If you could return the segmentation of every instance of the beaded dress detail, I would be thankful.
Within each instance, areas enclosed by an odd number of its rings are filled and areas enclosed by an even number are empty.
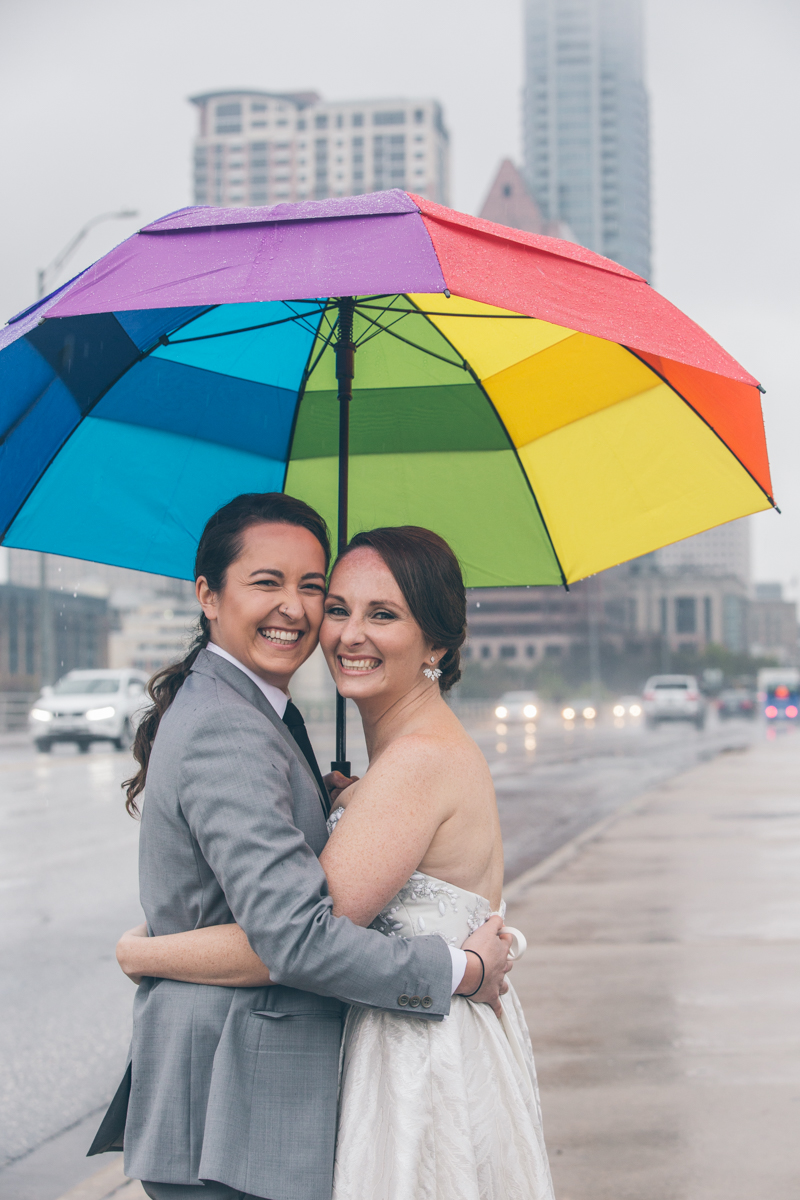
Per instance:
[[[511,1200],[554,1200],[544,1141],[537,1083],[530,1039],[521,1007],[512,986],[502,999],[503,1015],[499,1021],[490,1008],[454,995],[450,1015],[441,1023],[353,1005],[349,1011],[343,1038],[340,1104],[333,1200]],[[417,871],[371,924],[389,938],[438,934],[450,945],[459,946],[492,912],[489,900]],[[332,833],[344,810],[340,806],[328,820]]]

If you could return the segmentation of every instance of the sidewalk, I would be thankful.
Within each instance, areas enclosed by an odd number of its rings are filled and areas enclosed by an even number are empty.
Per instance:
[[[530,948],[512,975],[527,1012],[539,1072],[545,1127],[558,1200],[795,1200],[800,1191],[800,739],[789,734],[740,753],[723,755],[654,790],[569,855],[560,853],[510,887],[508,922],[525,930]]]

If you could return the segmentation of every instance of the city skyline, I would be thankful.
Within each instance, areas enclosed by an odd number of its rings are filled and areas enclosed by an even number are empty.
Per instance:
[[[316,37],[308,38],[308,16],[302,8],[267,9],[251,0],[230,0],[224,24],[209,0],[178,0],[167,7],[143,0],[133,22],[128,11],[81,0],[60,9],[42,0],[9,0],[0,19],[5,153],[9,171],[26,184],[7,188],[0,212],[10,230],[0,287],[4,319],[36,299],[36,274],[95,213],[138,208],[137,221],[108,223],[93,230],[56,284],[86,267],[138,226],[192,202],[190,145],[196,118],[185,97],[213,86],[265,81],[279,92],[311,84],[329,98],[349,95],[436,94],[445,105],[452,152],[451,204],[461,211],[478,212],[498,163],[505,156],[521,163],[522,0],[502,0],[499,8],[465,0],[455,21],[450,7],[411,0],[400,12],[353,0],[348,24],[333,9],[316,11]],[[797,241],[791,206],[797,190],[798,159],[788,152],[800,83],[791,54],[800,34],[800,8],[772,0],[756,7],[741,0],[645,0],[645,44],[653,158],[653,273],[658,290],[702,325],[767,388],[764,406],[775,493],[784,515],[766,513],[753,520],[755,578],[782,579],[790,595],[800,595],[800,482],[795,463],[800,427],[793,335],[798,319],[794,266]],[[110,46],[125,46],[125,54],[104,52]],[[757,178],[757,188],[736,183]]]

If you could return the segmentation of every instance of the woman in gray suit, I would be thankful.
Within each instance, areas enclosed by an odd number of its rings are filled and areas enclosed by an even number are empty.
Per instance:
[[[125,1169],[154,1200],[233,1200],[247,1195],[274,1200],[330,1200],[333,1169],[341,1024],[346,1005],[356,1004],[435,1024],[448,1014],[454,989],[497,1004],[507,952],[498,917],[474,934],[466,953],[434,936],[392,939],[336,913],[319,857],[327,844],[329,799],[300,717],[286,692],[293,673],[315,648],[322,620],[329,549],[325,523],[309,506],[282,494],[239,496],[210,519],[198,545],[195,576],[203,612],[199,637],[185,659],[151,680],[152,708],[138,729],[134,752],[141,768],[128,783],[128,807],[134,811],[145,786],[140,843],[141,896],[149,935],[199,934],[206,925],[233,929],[271,969],[257,980],[222,960],[205,981],[144,977],[135,999],[127,1114],[118,1102],[99,1131],[93,1151],[117,1147],[124,1120]]]
[[[406,527],[357,534],[337,563],[331,576],[320,640],[339,692],[355,699],[362,717],[371,762],[364,778],[343,790],[327,825],[333,832],[321,856],[337,912],[380,931],[390,942],[437,933],[444,944],[459,945],[477,928],[502,913],[503,855],[494,789],[485,759],[443,698],[460,676],[459,651],[466,633],[466,597],[458,562],[446,542],[428,530]],[[523,1013],[511,988],[494,1009],[455,998],[448,1020],[435,1026],[363,1004],[351,1006],[346,1022],[333,1198],[341,1200],[553,1200],[533,1060]],[[236,927],[225,926],[172,938],[125,938],[126,967],[178,979],[266,983],[271,974]],[[420,1018],[426,1000],[405,994],[400,1003]]]

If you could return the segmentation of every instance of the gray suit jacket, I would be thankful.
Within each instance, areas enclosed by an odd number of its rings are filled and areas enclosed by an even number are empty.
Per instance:
[[[125,1174],[138,1179],[187,1184],[206,1178],[269,1200],[330,1200],[337,1111],[338,1062],[343,1005],[352,1002],[397,1012],[411,1019],[441,1019],[450,1007],[451,957],[441,938],[392,939],[332,915],[332,903],[318,857],[327,839],[323,804],[312,773],[289,732],[258,688],[236,666],[204,650],[159,726],[149,766],[140,842],[141,900],[152,935],[238,921],[277,984],[264,988],[222,988],[147,978],[139,987],[134,1006],[131,1090],[125,1134]],[[397,998],[410,996],[431,998],[410,1017]]]

